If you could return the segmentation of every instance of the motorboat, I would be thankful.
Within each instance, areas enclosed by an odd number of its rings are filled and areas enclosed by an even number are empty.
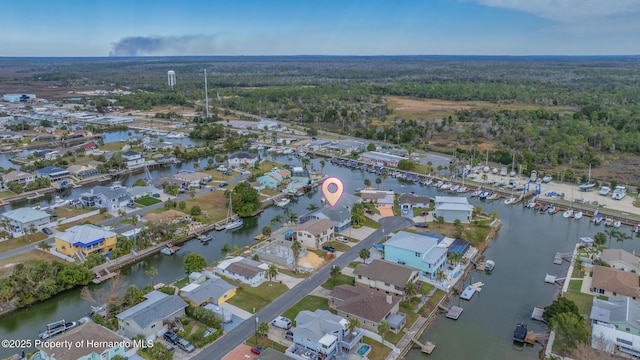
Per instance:
[[[581,219],[583,217],[583,213],[580,209],[574,216],[574,219],[577,220]]]
[[[555,205],[553,204],[548,207],[547,212],[548,214],[553,215],[555,213],[556,209]]]
[[[536,182],[537,180],[537,172],[536,170],[532,170],[530,176],[530,182]]]
[[[524,343],[526,338],[527,330],[527,325],[524,323],[518,323],[515,328],[513,336],[513,340],[517,342]]]
[[[449,183],[445,183],[441,185],[440,188],[441,190],[445,190],[450,189],[448,188],[452,185]]]
[[[613,219],[609,217],[607,217],[604,221],[604,225],[608,227],[608,226],[612,226],[613,224]]]
[[[77,324],[77,322],[67,322],[64,320],[60,320],[60,321],[48,324],[46,330],[39,334],[40,339],[45,340],[65,332],[70,329],[74,328]]]
[[[611,192],[611,188],[607,186],[602,186],[599,192],[599,195],[606,196]]]
[[[640,223],[638,224],[636,224],[633,229],[633,232],[637,234],[640,233]]]
[[[497,173],[498,175],[499,170],[497,168],[493,168],[492,170],[492,174],[496,175]]]
[[[479,188],[478,189],[473,192],[472,191],[471,197],[477,197],[481,195],[483,191]]]
[[[569,218],[573,216],[573,210],[574,209],[570,208],[564,212],[563,215],[564,218]]]
[[[622,186],[616,186],[614,190],[612,195],[612,199],[617,200],[622,200],[626,195],[626,191],[627,193],[626,187]]]
[[[529,202],[526,206],[527,206],[527,208],[531,209],[535,208],[536,204],[536,202],[534,201]]]
[[[461,186],[455,191],[458,193],[462,193],[467,192],[467,190],[466,186]]]
[[[506,181],[503,179],[502,179],[498,181],[497,184],[498,187],[502,187],[506,185]]]
[[[596,214],[593,219],[594,224],[598,225],[603,221],[604,217],[600,214]]]
[[[485,265],[485,271],[490,272],[495,268],[495,262],[491,260],[486,260]]]
[[[515,197],[510,197],[506,199],[505,198],[504,203],[506,205],[510,205],[514,203],[516,199]]]
[[[489,193],[491,194],[487,195],[486,200],[494,200],[498,198],[498,194],[496,193]]]
[[[551,182],[553,178],[552,177],[551,175],[546,175],[542,178],[542,182],[545,183],[547,183]]]
[[[542,213],[546,212],[547,210],[548,212],[549,206],[550,205],[544,204],[540,206],[539,211]]]
[[[483,191],[479,196],[479,198],[484,200],[485,198],[486,200],[489,194],[489,192],[487,191]]]
[[[616,220],[615,223],[614,221],[612,226],[615,228],[619,228],[621,226],[621,222],[620,220]]]
[[[456,184],[452,185],[449,189],[449,191],[453,192],[457,192],[457,191],[459,187],[459,185],[454,185]]]
[[[275,205],[282,208],[286,207],[292,201],[288,198],[284,198],[278,201],[277,201]]]
[[[203,243],[207,243],[213,239],[213,235],[211,234],[201,234],[196,237]]]
[[[507,173],[507,169],[506,167],[502,167],[500,171],[500,176],[506,176],[508,172]]]

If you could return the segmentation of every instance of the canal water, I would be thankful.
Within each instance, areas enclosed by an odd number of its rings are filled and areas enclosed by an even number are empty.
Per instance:
[[[571,251],[579,236],[592,235],[599,229],[585,221],[569,221],[559,215],[551,216],[517,206],[508,207],[497,201],[492,203],[481,202],[486,212],[498,211],[503,221],[499,236],[486,252],[486,258],[496,260],[496,268],[491,276],[473,272],[469,280],[485,282],[484,290],[469,302],[454,298],[451,304],[460,305],[465,309],[459,321],[439,319],[423,337],[436,343],[436,349],[432,356],[439,359],[473,358],[484,359],[535,359],[539,347],[513,347],[511,341],[515,322],[527,320],[533,330],[544,330],[528,320],[534,305],[544,306],[550,303],[557,288],[542,282],[546,273],[562,275],[567,267],[552,264],[553,253]],[[170,283],[184,277],[182,259],[188,252],[198,252],[212,262],[220,258],[220,250],[225,243],[242,248],[253,243],[254,237],[278,214],[284,215],[285,209],[271,207],[255,218],[245,220],[243,228],[230,232],[213,232],[214,240],[205,245],[196,240],[185,243],[175,256],[155,255],[122,270],[122,277],[127,283],[143,287],[151,282],[143,272],[153,265],[158,271],[154,283]],[[19,310],[0,318],[0,339],[34,339],[47,323],[63,319],[69,321],[77,319],[90,311],[90,304],[80,298],[80,289],[74,289],[41,303]],[[324,174],[341,177],[345,185],[345,191],[351,193],[364,186],[365,177],[375,184],[376,174],[334,166],[327,159]],[[389,177],[380,184],[381,189],[392,190],[398,193],[412,192],[429,196],[442,195],[438,190],[410,183],[403,183]],[[310,204],[320,205],[321,193],[316,191],[292,201],[288,208],[299,215],[304,213]],[[296,157],[277,156],[273,160],[299,167],[300,161]],[[151,172],[154,178],[177,171],[175,169],[165,169]],[[633,250],[637,243],[633,240],[624,243],[624,249]],[[427,357],[417,352],[410,352],[409,359],[417,359]],[[13,354],[8,349],[0,349],[0,358]],[[319,170],[319,159],[312,159],[311,164]],[[193,168],[192,164],[182,164],[182,168]],[[107,283],[90,287],[109,286]]]

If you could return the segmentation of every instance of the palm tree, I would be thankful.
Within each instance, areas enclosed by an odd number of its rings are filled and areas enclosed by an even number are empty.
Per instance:
[[[302,246],[300,242],[298,240],[294,240],[292,244],[291,249],[293,253],[294,257],[294,265],[297,266],[297,264],[298,258],[302,250]]]
[[[580,258],[576,258],[574,262],[575,269],[578,271],[579,275],[580,276],[581,276],[583,271],[584,271],[584,265],[581,259]]]
[[[315,243],[316,249],[320,249],[320,243],[321,237],[320,239],[320,234],[316,234],[315,237]]]
[[[350,333],[355,331],[355,329],[361,326],[360,320],[354,317],[349,317],[347,320],[347,329],[348,329]]]
[[[190,188],[188,192],[192,200],[193,199],[194,199],[196,192],[194,188]]]
[[[285,217],[287,218],[287,221],[291,223],[295,223],[296,222],[298,218],[295,212],[290,209],[287,209],[285,213]]]
[[[366,260],[371,257],[370,250],[366,248],[362,248],[359,253],[359,257],[363,260],[364,263],[366,263]]]
[[[379,190],[380,185],[382,181],[383,180],[379,177],[378,176],[375,180],[376,185],[377,183],[377,187]]]
[[[365,178],[364,180],[364,184],[366,188],[370,187],[371,186],[371,182],[370,180]]]
[[[34,225],[36,224],[30,224],[29,226],[29,230],[30,234],[35,234],[38,230],[36,226]]]
[[[351,214],[352,216],[352,224],[359,226],[362,226],[366,220],[365,212],[365,208],[364,204],[360,203],[357,203],[352,206]]]
[[[382,341],[383,345],[385,340],[384,340],[386,332],[389,331],[390,327],[390,325],[388,321],[386,320],[382,320],[378,325],[378,333],[381,335],[382,339]]]
[[[38,243],[38,248],[39,248],[44,251],[45,251],[51,248],[52,247],[49,243],[45,241],[42,241]]]
[[[278,274],[278,270],[276,266],[272,264],[271,264],[265,272],[265,275],[270,282],[271,282],[276,278]]]
[[[443,269],[441,268],[437,270],[436,275],[436,281],[441,281],[446,279],[447,277]]]
[[[619,231],[614,228],[612,228],[608,230],[605,230],[605,232],[609,238],[609,248],[611,248],[611,241],[613,238],[617,238],[618,236]]]
[[[331,277],[333,281],[333,285],[335,286],[336,281],[339,277],[341,274],[341,267],[336,265],[335,265],[331,268],[330,273],[330,277]]]
[[[618,233],[616,237],[617,242],[620,242],[622,248],[622,243],[626,240],[628,240],[632,238],[631,236],[625,233],[618,231]]]
[[[405,285],[404,289],[405,295],[409,301],[414,297],[417,295],[418,289],[417,284],[414,282],[409,282]]]
[[[312,203],[310,203],[308,207],[307,206],[306,210],[311,211],[312,211],[318,208],[318,206],[316,204]]]
[[[321,172],[323,172],[326,164],[324,160],[322,158],[319,162],[319,164],[321,168]]]
[[[150,282],[151,286],[155,285],[153,283],[154,277],[158,275],[158,270],[154,267],[153,266],[151,267],[145,271],[145,275],[146,275],[150,278]]]
[[[229,244],[225,243],[221,249],[220,251],[223,258],[227,256],[231,251]]]

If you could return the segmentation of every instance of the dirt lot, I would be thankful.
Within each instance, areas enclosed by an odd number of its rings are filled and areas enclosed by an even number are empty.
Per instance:
[[[9,276],[13,270],[13,267],[17,264],[35,260],[41,260],[52,261],[56,260],[63,261],[52,254],[43,251],[34,249],[27,252],[24,252],[2,260],[0,260],[0,278],[3,278]]]

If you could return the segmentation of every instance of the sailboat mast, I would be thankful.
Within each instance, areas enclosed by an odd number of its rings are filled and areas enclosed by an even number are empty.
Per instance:
[[[205,85],[205,96],[206,106],[206,117],[209,118],[209,108],[208,95],[207,78],[207,74],[206,69],[204,69]]]

